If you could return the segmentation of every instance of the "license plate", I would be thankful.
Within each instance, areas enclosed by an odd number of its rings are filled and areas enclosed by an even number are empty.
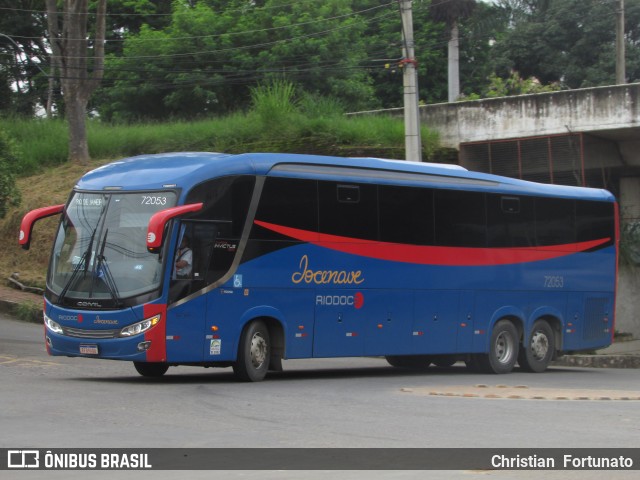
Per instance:
[[[80,352],[81,354],[92,355],[98,355],[98,347],[97,345],[93,345],[81,344],[79,348],[80,348]]]

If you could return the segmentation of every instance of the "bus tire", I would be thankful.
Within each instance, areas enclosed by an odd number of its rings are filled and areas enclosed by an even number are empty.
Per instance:
[[[134,361],[134,366],[137,372],[141,375],[145,377],[160,377],[164,375],[167,371],[169,367],[166,363],[135,362]]]
[[[271,349],[269,332],[264,322],[257,320],[247,325],[244,330],[239,344],[237,360],[233,365],[234,372],[238,379],[243,381],[254,382],[263,380],[267,373],[270,361]]]
[[[473,357],[480,371],[486,373],[504,374],[512,371],[518,358],[519,336],[516,327],[508,320],[500,320],[494,327],[492,332],[488,354],[477,354]]]
[[[395,355],[391,356],[385,356],[386,361],[393,367],[403,368],[424,369],[428,368],[431,363],[431,357],[426,355]]]
[[[537,320],[533,326],[527,344],[521,348],[518,357],[518,363],[522,369],[529,372],[540,373],[545,371],[553,358],[555,349],[555,338],[553,330],[546,320]]]

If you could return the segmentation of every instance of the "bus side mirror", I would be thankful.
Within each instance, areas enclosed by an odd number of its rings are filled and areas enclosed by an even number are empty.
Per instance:
[[[162,246],[164,229],[169,220],[181,215],[201,210],[203,206],[203,203],[195,203],[171,208],[157,212],[149,220],[147,235],[147,248],[149,252],[154,253],[159,252]]]
[[[19,243],[23,249],[28,250],[30,246],[30,244],[33,226],[36,222],[44,218],[58,214],[62,212],[65,205],[63,204],[53,206],[45,207],[33,210],[29,212],[23,217],[20,228],[19,239]]]

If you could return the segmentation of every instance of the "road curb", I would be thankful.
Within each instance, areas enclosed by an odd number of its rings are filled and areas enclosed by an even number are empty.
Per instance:
[[[565,355],[552,363],[553,366],[566,366],[579,367],[602,368],[640,368],[640,355],[632,354],[613,354],[609,355],[605,354],[600,355],[595,354],[591,355]]]
[[[31,304],[27,302],[17,302],[4,299],[0,299],[0,312],[6,313],[12,315],[15,319],[31,323],[41,324],[43,321],[43,310],[34,306],[28,310],[25,308],[25,313],[20,313],[21,306],[30,306]]]

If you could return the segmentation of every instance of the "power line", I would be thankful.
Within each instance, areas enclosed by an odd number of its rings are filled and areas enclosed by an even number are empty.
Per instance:
[[[273,27],[235,32],[229,32],[218,34],[191,36],[153,38],[146,39],[144,38],[136,38],[136,41],[147,41],[155,43],[182,40],[187,40],[210,39],[233,36],[238,36],[259,33],[289,29],[304,26],[356,16],[388,7],[394,2],[389,2],[365,9],[331,17],[290,24],[277,27]],[[127,42],[128,38],[110,39],[107,41],[110,43]],[[39,39],[43,37],[37,37],[14,35],[14,38],[29,39]]]
[[[168,17],[172,16],[174,12],[173,11],[169,13],[107,13],[107,17]],[[254,7],[254,9],[269,10],[279,8],[288,7],[302,3],[311,3],[318,0],[298,0],[289,4],[258,7]],[[1,10],[30,13],[45,15],[48,13],[46,10],[28,9],[13,7],[0,7]],[[69,15],[76,16],[89,16],[96,14],[93,12],[68,12]],[[227,12],[231,12],[246,13],[247,7],[237,8],[239,9],[224,10]],[[189,7],[189,8],[193,9],[193,7]]]
[[[230,47],[219,49],[199,51],[167,54],[143,55],[126,56],[125,58],[132,59],[167,58],[175,58],[192,56],[197,55],[206,55],[253,49],[291,42],[302,39],[322,36],[334,32],[353,28],[358,25],[340,25],[336,27],[317,32],[314,32],[283,39],[249,45]],[[392,16],[396,12],[387,12],[371,19],[366,19],[365,22],[372,22]],[[79,58],[90,59],[94,56],[67,57],[64,58]],[[189,37],[192,38],[200,38],[198,37]]]

